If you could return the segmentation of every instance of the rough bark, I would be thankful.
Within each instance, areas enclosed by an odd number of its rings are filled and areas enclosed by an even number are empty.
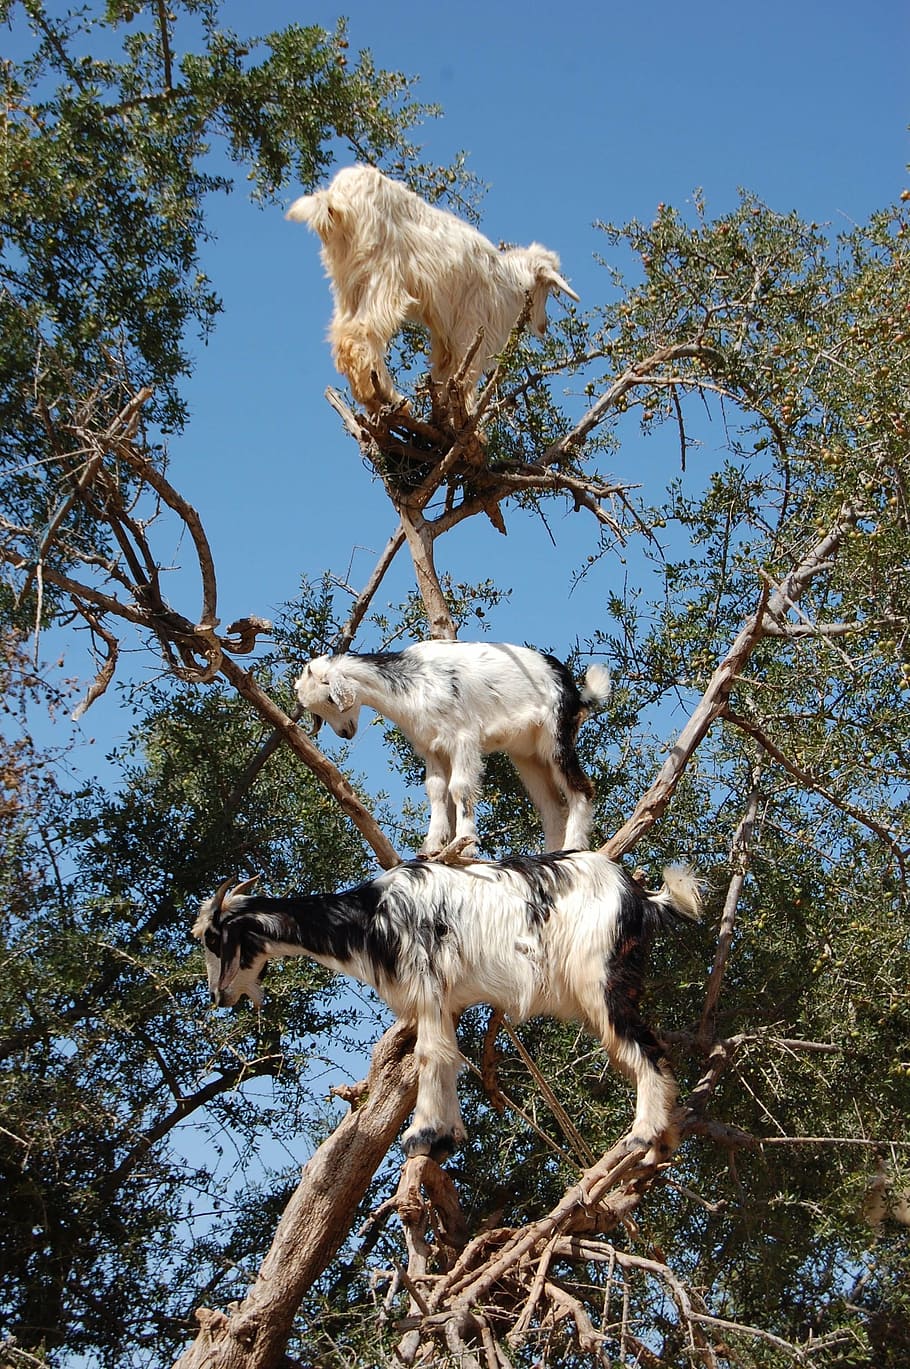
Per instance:
[[[305,1293],[340,1248],[351,1227],[358,1205],[417,1098],[413,1030],[399,1022],[385,1033],[374,1049],[363,1101],[350,1112],[305,1165],[298,1188],[282,1215],[273,1243],[246,1298],[226,1313],[202,1307],[195,1312],[201,1329],[195,1341],[176,1361],[175,1369],[278,1369],[287,1364],[286,1349],[295,1316]]]

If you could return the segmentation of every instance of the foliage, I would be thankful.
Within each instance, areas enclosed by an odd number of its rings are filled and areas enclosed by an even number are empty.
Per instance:
[[[208,201],[234,188],[233,164],[242,169],[255,199],[272,203],[291,176],[310,189],[324,175],[340,142],[368,160],[387,158],[423,187],[459,194],[465,178],[417,162],[407,132],[431,111],[413,100],[407,77],[377,69],[367,51],[352,58],[343,22],[332,32],[299,24],[261,38],[240,37],[221,26],[217,0],[189,0],[173,5],[117,3],[60,14],[40,0],[2,0],[0,20],[14,25],[27,56],[0,64],[4,152],[0,164],[0,324],[5,342],[0,370],[0,469],[3,473],[5,516],[24,528],[47,528],[56,505],[59,477],[81,470],[71,431],[91,407],[105,427],[142,385],[155,391],[142,421],[151,445],[183,427],[187,414],[182,387],[192,368],[192,334],[207,338],[222,308],[216,287],[201,268],[200,253],[210,234]],[[84,508],[68,529],[77,541],[106,537]],[[43,550],[57,563],[67,563],[66,545],[56,540]]]
[[[75,793],[59,790],[51,770],[37,786],[27,773],[18,809],[7,821],[4,896],[9,913],[3,929],[2,1162],[7,1196],[0,1243],[0,1300],[7,1326],[23,1345],[94,1349],[104,1363],[122,1364],[125,1344],[164,1347],[183,1337],[191,1286],[230,1287],[234,1269],[266,1235],[272,1209],[239,1184],[267,1132],[283,1164],[303,1137],[318,1137],[326,1123],[319,1091],[328,1037],[334,1052],[358,1048],[357,1005],[339,1003],[318,967],[297,967],[272,978],[268,1021],[242,1010],[223,1020],[206,1012],[199,962],[187,935],[199,900],[227,873],[250,874],[266,867],[272,880],[303,890],[363,877],[366,860],[323,791],[304,770],[279,756],[233,810],[225,804],[257,732],[256,720],[224,692],[167,692],[140,719],[121,763],[122,789],[109,795],[93,784]],[[192,1213],[199,1235],[189,1240],[186,1223]]]
[[[433,484],[434,444],[373,466],[424,553],[417,590],[396,606],[357,602],[357,646],[386,648],[436,628],[433,580],[453,631],[493,632],[507,587],[436,567],[438,538],[471,515],[546,518],[555,498],[576,513],[578,576],[606,575],[602,618],[577,651],[605,658],[616,676],[611,703],[579,735],[581,756],[597,787],[597,837],[611,839],[681,749],[672,742],[703,705],[731,643],[752,623],[751,649],[672,784],[670,807],[634,843],[647,879],[683,854],[708,883],[705,925],[656,946],[646,1012],[667,1034],[690,1117],[684,1145],[620,1227],[601,1214],[596,1253],[554,1255],[550,1291],[510,1350],[515,1363],[789,1366],[895,1366],[906,1358],[910,1091],[907,912],[910,644],[910,231],[906,199],[840,238],[744,196],[734,211],[713,219],[699,196],[689,217],[661,204],[653,222],[603,227],[604,301],[586,315],[569,310],[542,344],[510,344],[475,446]],[[160,572],[149,508],[162,500],[205,546],[176,492],[191,334],[214,327],[220,302],[199,268],[209,195],[229,190],[237,166],[259,200],[275,196],[290,175],[308,187],[326,170],[338,141],[457,202],[471,178],[419,164],[407,137],[421,111],[405,78],[348,57],[346,32],[297,27],[253,41],[223,31],[215,3],[123,4],[53,18],[39,1],[4,3],[0,15],[32,34],[27,58],[3,65],[5,156],[0,169],[2,543],[7,618],[80,614],[111,645],[118,610],[165,654],[167,678],[133,699],[134,726],[110,787],[74,783],[29,739],[30,708],[58,706],[15,633],[4,637],[0,814],[5,908],[0,985],[0,1164],[9,1201],[0,1220],[0,1312],[22,1355],[159,1366],[193,1330],[192,1309],[240,1298],[262,1260],[295,1176],[299,1136],[316,1145],[337,1121],[324,1088],[379,1031],[374,1004],[299,962],[272,973],[265,1013],[210,1014],[188,929],[197,901],[225,876],[264,872],[270,889],[336,887],[364,876],[373,856],[350,832],[333,782],[296,731],[265,761],[262,742],[292,706],[287,663],[337,645],[351,623],[330,578],[302,584],[251,674],[235,665],[242,646],[152,600]],[[470,1234],[533,1226],[628,1125],[629,1094],[582,1031],[540,1020],[495,1036],[496,1080],[467,1070],[462,1087],[470,1140],[450,1166]],[[340,1251],[305,1295],[290,1350],[324,1365],[392,1363],[408,1298],[383,1281],[406,1257],[387,1197],[397,1162],[385,1160]],[[533,849],[537,822],[508,763],[491,759],[478,825],[486,852]],[[420,831],[419,768],[400,736],[390,733],[387,755],[409,799],[377,813],[403,844]],[[645,444],[681,469],[645,472],[639,495],[601,472]],[[483,1304],[488,1326],[504,1343],[524,1304],[504,1280]],[[491,1043],[483,1009],[464,1015],[464,1054],[478,1068]],[[142,384],[155,395],[113,423]],[[612,570],[619,549],[628,569],[621,589]],[[401,365],[420,365],[408,336]]]

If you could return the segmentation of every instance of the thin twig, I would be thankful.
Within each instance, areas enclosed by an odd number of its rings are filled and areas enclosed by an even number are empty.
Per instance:
[[[836,794],[827,786],[822,784],[810,773],[789,759],[781,749],[755,724],[725,706],[722,714],[729,723],[753,738],[769,756],[797,780],[806,790],[816,793],[844,814],[873,832],[891,852],[900,871],[902,882],[907,882],[906,852],[902,850],[893,836],[881,823]]]
[[[700,1047],[706,1051],[713,1036],[714,1018],[733,939],[736,912],[749,866],[753,828],[758,810],[759,796],[757,772],[753,777],[753,787],[747,799],[745,811],[733,837],[731,859],[733,870],[723,908],[714,962],[707,986],[698,1037]]]

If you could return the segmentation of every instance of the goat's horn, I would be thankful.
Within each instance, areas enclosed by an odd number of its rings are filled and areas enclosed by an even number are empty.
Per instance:
[[[223,899],[225,894],[231,885],[234,877],[229,877],[220,885],[218,889],[209,901],[211,906],[212,912],[216,914],[221,911]]]
[[[565,294],[576,302],[580,302],[580,298],[568,284],[564,278],[558,272],[553,272],[551,276],[552,281],[556,289]]]
[[[236,898],[244,896],[251,891],[260,880],[262,875],[258,874],[236,885],[231,889],[226,901],[228,905]]]

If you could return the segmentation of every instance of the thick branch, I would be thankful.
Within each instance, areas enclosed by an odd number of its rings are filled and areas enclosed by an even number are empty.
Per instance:
[[[762,635],[762,621],[767,593],[764,589],[758,607],[740,632],[713,676],[702,698],[676,742],[655,781],[639,801],[631,818],[599,849],[615,861],[635,847],[666,809],[691,757],[725,706],[728,693]]]
[[[251,674],[240,667],[228,655],[221,655],[220,672],[262,717],[280,732],[291,748],[326,787],[372,848],[381,866],[388,869],[400,864],[400,859],[373,816],[360,800],[344,776],[297,725],[258,685]]]
[[[418,586],[426,610],[432,638],[442,640],[455,640],[457,633],[435,567],[433,556],[433,535],[431,527],[419,512],[401,506],[398,511],[411,554]]]
[[[385,1033],[373,1051],[364,1103],[344,1118],[304,1167],[299,1186],[283,1214],[270,1250],[245,1300],[227,1315],[200,1307],[195,1314],[202,1328],[196,1340],[176,1362],[180,1369],[277,1369],[281,1366],[294,1317],[304,1295],[338,1250],[351,1226],[360,1201],[416,1099],[416,1065],[413,1054],[413,1029],[399,1023]]]

